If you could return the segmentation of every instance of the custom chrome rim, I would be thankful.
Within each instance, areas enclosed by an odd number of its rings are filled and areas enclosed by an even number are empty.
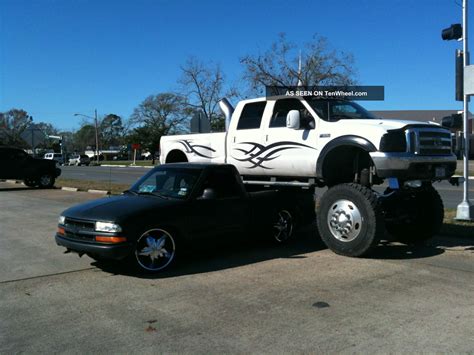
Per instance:
[[[360,211],[352,201],[346,200],[339,200],[333,203],[328,212],[327,221],[329,229],[334,237],[338,240],[344,242],[349,242],[355,240],[360,233],[362,225],[362,219]]]
[[[167,231],[160,229],[153,229],[146,232],[138,239],[135,254],[138,264],[144,269],[150,271],[158,271],[164,269],[171,263],[175,256],[175,242],[172,236]]]
[[[293,222],[291,214],[287,210],[282,210],[278,213],[276,222],[273,226],[274,232],[274,237],[278,242],[282,242],[288,239],[292,236],[293,226]]]

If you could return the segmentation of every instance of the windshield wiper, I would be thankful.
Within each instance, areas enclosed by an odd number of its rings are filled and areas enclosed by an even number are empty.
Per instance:
[[[169,199],[169,196],[167,196],[157,191],[138,191],[137,194],[142,195],[150,195],[157,196],[164,199]]]
[[[129,190],[131,189],[123,191],[123,193],[128,193],[136,195],[138,195],[138,192],[133,190]]]

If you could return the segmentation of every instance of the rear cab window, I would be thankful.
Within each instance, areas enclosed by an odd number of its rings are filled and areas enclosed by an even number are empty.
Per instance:
[[[247,103],[244,107],[240,116],[239,121],[237,126],[237,130],[252,129],[259,129],[261,124],[262,118],[266,104],[266,100],[261,102]]]

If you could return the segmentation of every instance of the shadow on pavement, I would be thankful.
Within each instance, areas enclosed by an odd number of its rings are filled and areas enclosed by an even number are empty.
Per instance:
[[[155,275],[143,275],[132,272],[123,265],[119,263],[111,262],[94,262],[93,265],[98,267],[106,272],[152,279],[173,277],[217,271],[256,263],[274,259],[282,258],[297,259],[306,257],[305,254],[321,250],[326,248],[320,239],[314,235],[315,231],[312,227],[299,232],[293,239],[283,244],[277,244],[271,241],[265,240],[253,240],[212,243],[207,243],[203,245],[195,246],[179,259],[176,260],[177,263],[169,270]]]
[[[434,245],[411,246],[407,245],[399,244],[394,244],[390,242],[383,242],[366,258],[371,259],[398,260],[409,259],[416,259],[432,257],[441,254],[445,252],[445,250]]]
[[[36,190],[36,188],[27,187],[21,186],[23,187],[15,187],[9,188],[11,187],[5,188],[0,188],[0,193],[3,192],[19,191],[26,190]]]
[[[276,244],[266,240],[253,240],[241,241],[235,240],[230,242],[214,244],[208,243],[194,247],[178,260],[171,270],[156,274],[138,274],[122,264],[114,262],[95,262],[91,265],[96,266],[106,272],[117,275],[118,274],[152,279],[173,277],[218,271],[275,259],[295,259],[306,258],[306,254],[326,249],[318,234],[315,225],[300,231],[294,239],[285,244]],[[395,260],[428,258],[445,253],[444,249],[433,243],[425,246],[410,246],[384,241],[366,258],[370,259]]]

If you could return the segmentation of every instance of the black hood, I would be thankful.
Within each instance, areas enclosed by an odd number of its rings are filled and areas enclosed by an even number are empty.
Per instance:
[[[164,199],[156,196],[123,194],[119,196],[107,197],[77,205],[65,210],[62,215],[73,218],[96,221],[102,221],[119,222],[138,216],[145,216],[150,213],[156,214],[160,210],[168,210],[169,207],[179,205],[185,203],[185,200],[169,199]]]

